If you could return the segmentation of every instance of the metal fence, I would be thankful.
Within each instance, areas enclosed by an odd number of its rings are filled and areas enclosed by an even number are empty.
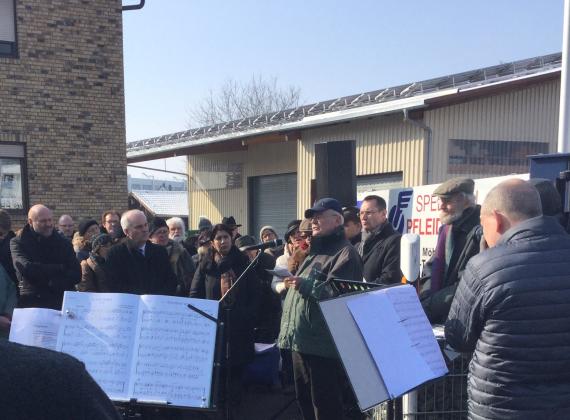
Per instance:
[[[430,382],[396,400],[386,402],[373,409],[373,420],[462,420],[467,418],[467,376],[469,359],[461,356],[451,361],[446,360],[449,373],[440,379]],[[445,345],[440,340],[440,346]]]

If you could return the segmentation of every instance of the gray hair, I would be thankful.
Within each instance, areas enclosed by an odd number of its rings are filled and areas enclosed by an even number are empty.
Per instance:
[[[181,227],[184,232],[185,230],[185,224],[183,220],[179,217],[173,217],[166,220],[166,223],[169,228],[171,228],[176,225]]]
[[[131,210],[129,210],[122,214],[120,221],[121,226],[123,230],[124,231],[130,228],[130,219],[129,221],[130,216],[139,213],[144,214],[142,211],[135,209]]]

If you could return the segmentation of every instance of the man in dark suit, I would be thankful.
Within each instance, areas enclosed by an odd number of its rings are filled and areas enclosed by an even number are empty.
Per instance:
[[[107,260],[113,291],[118,292],[138,294],[152,294],[175,295],[177,284],[177,279],[170,265],[166,248],[150,243],[149,238],[149,229],[147,219],[143,212],[136,210],[131,210],[124,213],[121,218],[121,226],[128,240],[113,247],[109,253]]]

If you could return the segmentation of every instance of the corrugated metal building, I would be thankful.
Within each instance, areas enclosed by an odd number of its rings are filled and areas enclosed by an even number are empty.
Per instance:
[[[188,155],[190,224],[195,229],[199,215],[205,215],[215,222],[231,214],[243,225],[242,231],[257,235],[260,225],[271,224],[282,232],[287,221],[301,215],[304,209],[310,206],[312,182],[315,176],[315,143],[355,139],[358,189],[366,190],[437,183],[453,176],[481,177],[527,172],[527,155],[556,151],[560,81],[560,53],[463,73],[322,102],[280,112],[130,143],[127,148],[127,160],[133,162],[175,155]]]

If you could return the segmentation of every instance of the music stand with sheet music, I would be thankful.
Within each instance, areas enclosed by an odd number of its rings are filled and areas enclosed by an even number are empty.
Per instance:
[[[342,281],[346,287],[340,287],[344,292],[332,298],[323,300],[318,303],[360,408],[363,412],[383,402],[394,398],[426,382],[439,377],[448,372],[444,360],[430,325],[412,286],[400,284],[386,287],[379,285],[369,287],[355,284],[361,282]],[[357,286],[368,287],[363,290],[349,291]],[[385,339],[384,334],[388,334],[390,339]],[[382,354],[377,353],[379,348],[383,350]],[[419,332],[422,337],[413,335]]]

